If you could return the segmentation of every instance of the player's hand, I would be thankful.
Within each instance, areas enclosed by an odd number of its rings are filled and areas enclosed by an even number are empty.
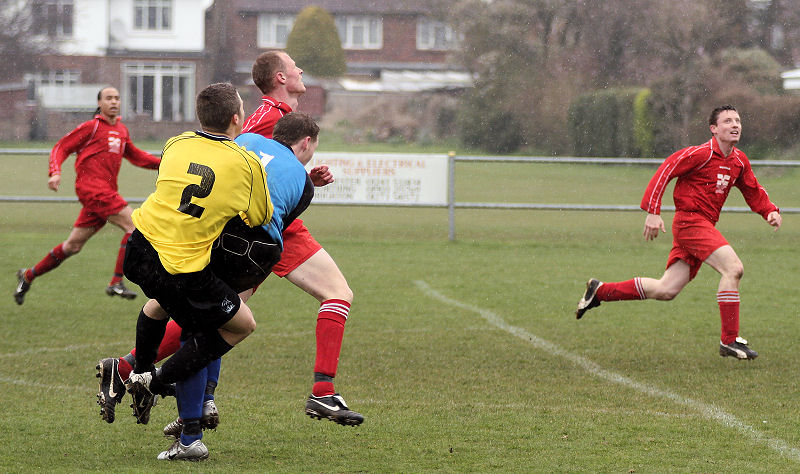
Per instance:
[[[643,234],[647,241],[653,240],[659,236],[659,232],[666,232],[665,225],[660,215],[654,214],[648,214],[646,218],[645,223]]]
[[[313,184],[317,187],[321,187],[334,182],[333,175],[328,166],[324,165],[320,165],[312,168],[309,174]]]
[[[56,191],[58,191],[60,184],[60,182],[61,178],[59,174],[55,174],[51,176],[50,177],[48,181],[48,186],[51,190]]]
[[[777,232],[778,228],[782,225],[782,217],[778,211],[774,211],[770,213],[769,213],[767,217],[767,221],[770,225],[774,227]]]

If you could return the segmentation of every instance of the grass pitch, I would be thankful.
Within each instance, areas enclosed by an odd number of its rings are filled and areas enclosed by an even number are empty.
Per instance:
[[[124,301],[104,295],[122,233],[108,225],[80,253],[35,282],[23,307],[13,303],[14,271],[35,262],[66,236],[78,210],[77,204],[3,204],[0,213],[0,279],[5,296],[0,302],[0,472],[56,471],[364,472],[485,471],[550,472],[797,472],[800,468],[800,440],[796,374],[800,356],[793,344],[800,333],[797,253],[800,231],[795,215],[784,215],[784,226],[776,233],[755,214],[724,214],[719,226],[744,261],[741,332],[761,355],[752,363],[718,357],[719,319],[715,298],[718,275],[706,267],[674,302],[606,302],[577,322],[572,314],[588,277],[612,280],[661,275],[670,243],[669,235],[647,244],[642,238],[643,213],[457,210],[457,242],[447,242],[447,213],[439,209],[311,207],[303,217],[315,236],[336,259],[356,294],[345,336],[336,385],[350,405],[367,417],[362,427],[348,428],[306,417],[302,408],[312,382],[316,302],[287,282],[271,276],[250,301],[259,326],[254,334],[225,357],[217,397],[222,419],[219,429],[204,436],[212,457],[199,465],[156,461],[156,454],[169,446],[160,429],[176,416],[173,398],[155,407],[149,425],[136,425],[124,400],[112,425],[100,421],[93,367],[99,358],[127,353],[133,341],[136,318],[143,299]],[[458,168],[459,201],[638,203],[652,168],[543,165],[470,165]],[[48,195],[41,158],[0,157],[9,177],[0,186],[0,194]],[[774,200],[784,207],[798,207],[797,171],[756,170]],[[146,196],[156,174],[127,167],[122,170],[123,194],[130,197]],[[66,175],[60,195],[71,195],[71,181]]]

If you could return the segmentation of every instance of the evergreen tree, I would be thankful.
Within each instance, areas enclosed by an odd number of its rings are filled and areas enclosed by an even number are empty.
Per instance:
[[[310,6],[303,9],[298,15],[287,40],[286,52],[307,72],[313,76],[331,78],[340,76],[346,72],[346,63],[345,56],[333,17],[325,10],[317,6]]]

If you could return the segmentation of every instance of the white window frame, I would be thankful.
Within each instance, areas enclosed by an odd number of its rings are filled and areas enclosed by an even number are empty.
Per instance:
[[[458,37],[455,31],[447,24],[427,18],[419,18],[417,21],[417,27],[416,44],[418,50],[446,51],[455,49],[457,43]]]
[[[136,31],[172,31],[174,23],[175,11],[174,0],[134,0],[133,7],[133,29]],[[149,10],[155,9],[154,25],[149,25]],[[141,24],[138,24],[139,20],[141,20]]]
[[[80,84],[81,74],[80,70],[52,70],[43,72],[29,73],[24,75],[24,80],[28,86],[28,100],[35,100],[38,91],[44,86],[49,86],[64,89],[65,93],[73,86]]]
[[[257,39],[257,46],[260,48],[285,48],[288,37],[292,30],[296,16],[287,14],[273,14],[265,13],[258,16]],[[286,28],[286,36],[282,39],[277,30],[282,27]]]
[[[166,121],[163,109],[165,102],[164,78],[170,77],[174,78],[170,100],[172,105],[170,110],[172,117],[169,121],[182,122],[194,120],[194,104],[196,73],[194,64],[163,62],[127,62],[122,64],[122,74],[124,93],[124,104],[126,112],[135,115],[150,115],[153,121],[157,122]],[[152,111],[146,110],[144,83],[144,77],[152,77],[152,86],[153,90],[148,92],[152,94]],[[185,79],[185,89],[182,96],[179,86],[181,79]],[[132,90],[131,79],[136,78],[136,90]]]
[[[352,50],[375,50],[382,49],[383,45],[382,16],[364,16],[344,15],[346,16],[336,16],[335,21],[343,49]]]
[[[49,71],[39,72],[26,74],[25,77],[26,82],[32,83],[37,87],[44,85],[68,88],[69,87],[80,83],[81,72],[78,70],[51,70]]]

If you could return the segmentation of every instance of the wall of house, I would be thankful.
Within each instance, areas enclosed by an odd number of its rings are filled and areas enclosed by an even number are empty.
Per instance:
[[[378,50],[345,50],[346,58],[348,63],[423,63],[427,64],[436,63],[444,63],[447,59],[447,53],[443,51],[426,51],[418,50],[416,46],[416,35],[417,17],[410,15],[383,17],[383,48]]]
[[[61,53],[67,55],[97,55],[104,54],[108,45],[109,29],[108,25],[109,9],[115,2],[111,0],[75,0],[73,4],[73,37],[59,38],[57,47]]]
[[[230,27],[228,28],[232,52],[238,60],[245,60],[252,62],[264,50],[260,50],[257,46],[257,30],[258,16],[254,14],[248,14],[244,15],[231,15],[227,18],[230,23]]]
[[[301,96],[299,100],[298,111],[310,115],[318,120],[325,114],[326,110],[327,94],[324,88],[320,86],[307,86],[306,93]]]
[[[181,122],[153,122],[147,118],[139,117],[134,117],[129,119],[124,119],[124,122],[128,128],[134,143],[138,140],[152,140],[165,142],[168,139],[187,131],[200,130],[200,125],[198,120]]]
[[[205,46],[205,10],[212,5],[213,0],[174,0],[174,11],[172,17],[173,25],[169,31],[138,30],[134,28],[134,12],[132,0],[110,0],[112,7],[109,14],[107,23],[111,25],[109,37],[112,43],[110,46],[116,49],[122,49],[146,51],[154,51],[166,49],[177,52],[186,52],[190,51],[199,52],[203,51]]]
[[[124,110],[128,86],[122,78],[122,65],[129,61],[180,63],[192,62],[195,66],[196,89],[191,95],[191,101],[197,92],[207,85],[208,69],[209,65],[201,59],[188,58],[177,53],[152,54],[140,54],[136,57],[122,56],[48,56],[43,58],[42,65],[47,69],[68,69],[81,71],[81,85],[94,85],[98,91],[105,86],[110,85],[120,89]],[[89,118],[96,105],[93,97],[85,104],[85,109],[77,112],[60,110],[46,110],[40,109],[34,114],[28,114],[37,117],[37,122],[33,123],[30,118],[20,118],[21,123],[27,123],[27,130],[20,132],[15,128],[14,135],[22,135],[18,139],[27,139],[32,128],[36,128],[35,133],[39,138],[54,140],[59,138],[76,126],[80,122]],[[149,139],[165,139],[178,133],[198,127],[192,121],[180,122],[152,122],[149,117],[126,117],[122,115],[130,130]],[[0,129],[0,138],[12,139],[10,131]]]
[[[8,88],[0,92],[0,101],[3,105],[0,109],[0,139],[5,140],[28,140],[29,134],[31,123],[31,118],[35,111],[28,102],[27,97],[27,89],[23,84],[16,88]]]
[[[59,49],[62,54],[71,55],[102,56],[109,49],[123,50],[156,51],[165,49],[166,44],[171,51],[186,51],[202,52],[205,46],[205,10],[212,4],[214,0],[175,0],[172,18],[172,28],[168,31],[136,30],[134,26],[134,0],[74,0],[73,36],[68,38],[59,38]]]
[[[444,51],[424,51],[416,49],[416,37],[417,15],[396,15],[383,17],[383,48],[376,50],[345,50],[345,54],[348,64],[357,63],[411,63],[430,64],[445,63],[448,58],[448,53]],[[228,16],[232,52],[238,61],[252,61],[265,49],[259,49],[257,43],[258,15],[254,13],[248,13]]]
[[[33,138],[54,143],[80,124],[93,118],[93,111],[68,112],[60,111],[46,111],[32,108],[27,111],[28,120],[13,124],[13,129],[3,128],[0,132],[0,139],[9,140],[26,140],[31,138],[31,131],[35,130],[38,135]],[[189,130],[196,130],[200,125],[196,122],[153,122],[149,120],[135,117],[128,119],[122,117],[123,122],[129,130],[134,143],[138,140],[146,140],[165,141],[169,138]],[[4,120],[0,118],[0,124],[7,124]]]

